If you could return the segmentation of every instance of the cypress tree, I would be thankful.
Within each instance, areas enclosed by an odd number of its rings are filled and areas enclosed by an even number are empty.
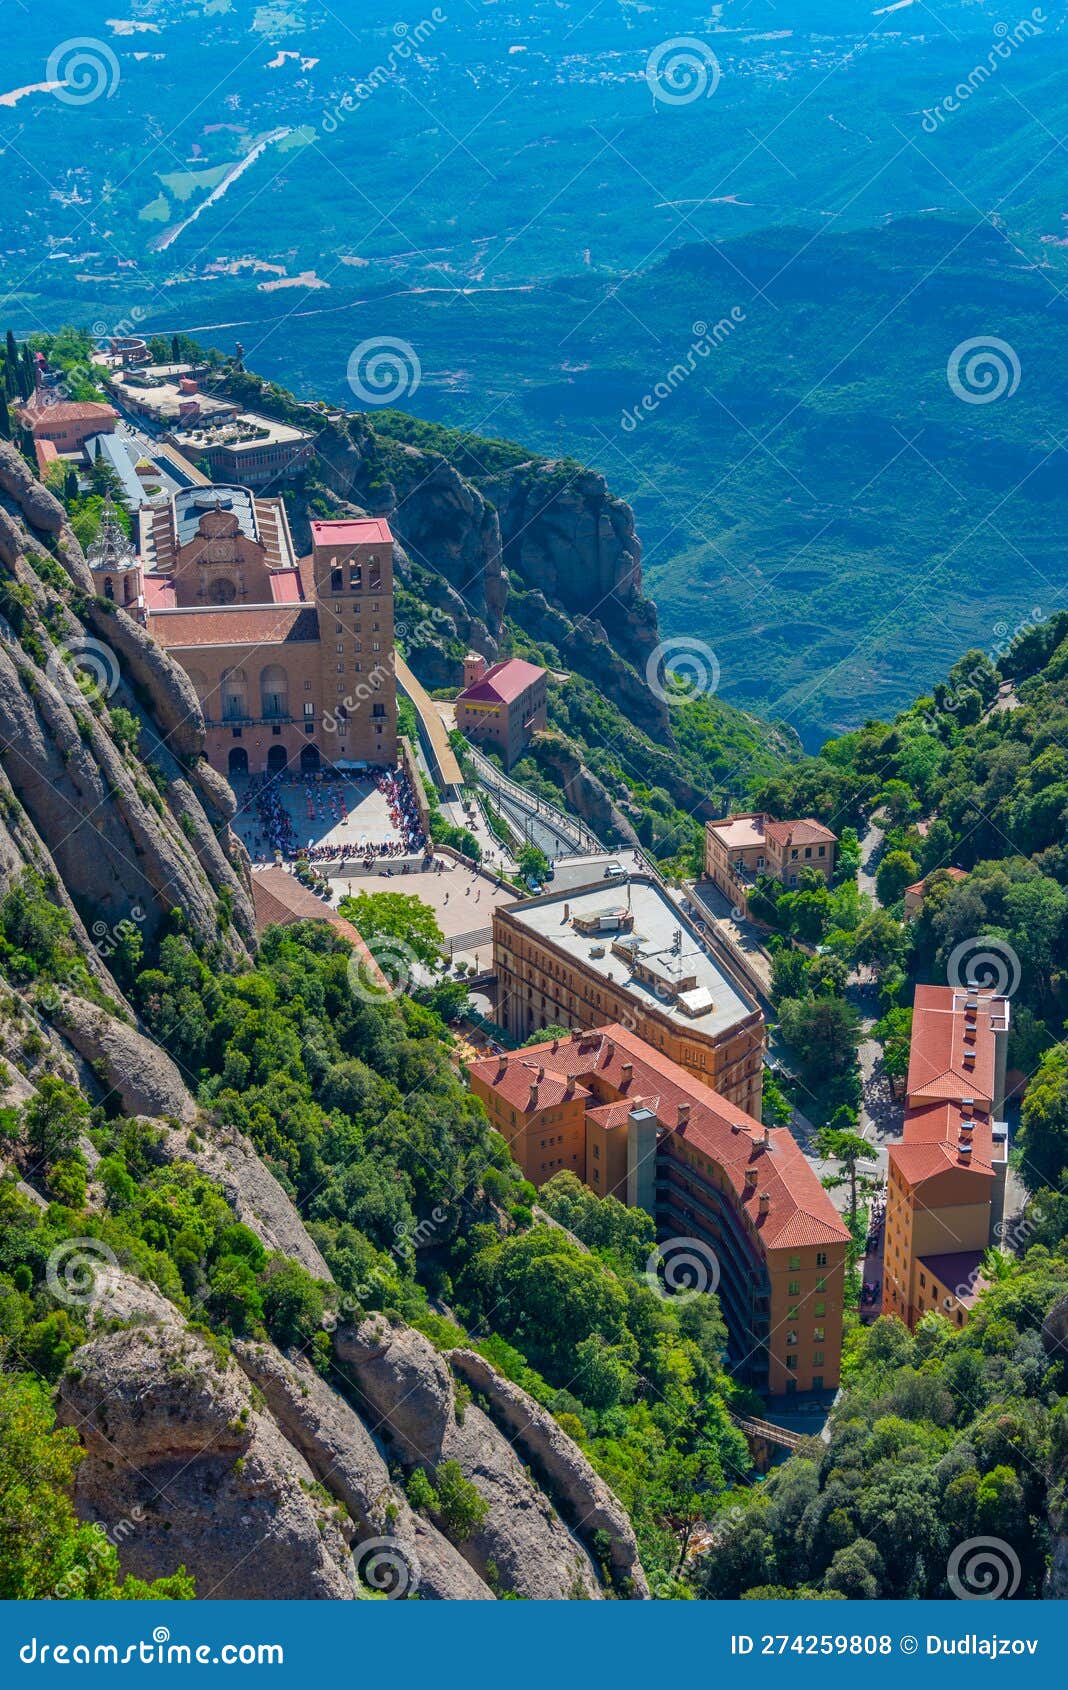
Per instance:
[[[7,399],[5,393],[0,393],[0,437],[6,440],[10,440],[12,431],[11,420]]]

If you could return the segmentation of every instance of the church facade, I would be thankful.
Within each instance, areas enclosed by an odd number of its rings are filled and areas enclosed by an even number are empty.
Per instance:
[[[223,774],[309,772],[327,764],[351,768],[395,765],[397,755],[392,535],[382,518],[312,522],[312,553],[297,557],[282,499],[259,497],[247,487],[219,484],[179,490],[167,504],[141,507],[135,556],[107,518],[89,561],[100,592],[139,616],[151,634],[187,671],[204,711],[207,758]]]

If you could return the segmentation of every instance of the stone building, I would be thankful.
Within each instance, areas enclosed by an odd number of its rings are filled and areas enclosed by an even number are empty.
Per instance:
[[[788,1130],[768,1129],[620,1024],[477,1061],[469,1070],[469,1083],[529,1180],[539,1186],[562,1170],[572,1172],[595,1192],[649,1210],[656,1222],[667,1270],[680,1245],[709,1289],[717,1292],[730,1338],[728,1362],[741,1380],[771,1397],[830,1391],[839,1383],[845,1270],[849,1232]]]
[[[759,1116],[765,1035],[763,1015],[725,957],[710,948],[654,879],[634,874],[623,888],[598,883],[494,908],[493,952],[498,984],[497,1020],[518,1042],[550,1024],[585,1030],[613,1021],[629,1026],[650,1045],[749,1113]]]
[[[506,659],[489,667],[482,654],[469,652],[464,661],[464,685],[455,702],[456,727],[476,744],[493,746],[501,754],[505,767],[510,768],[529,743],[532,735],[547,726],[547,671],[522,659]]]
[[[312,523],[312,554],[297,558],[283,502],[234,484],[182,489],[165,505],[142,508],[138,517],[144,621],[152,634],[186,670],[196,689],[207,723],[206,754],[222,773],[314,771],[324,762],[352,768],[395,764],[397,753],[392,537],[387,523],[376,518]]]

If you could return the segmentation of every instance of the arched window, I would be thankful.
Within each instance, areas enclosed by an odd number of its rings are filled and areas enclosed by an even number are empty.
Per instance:
[[[244,669],[236,668],[225,672],[221,684],[222,716],[224,721],[240,720],[248,717],[247,678]]]
[[[115,596],[114,591],[114,585],[111,576],[105,578],[104,587],[104,594],[107,599],[113,601]]]
[[[264,719],[279,719],[289,715],[288,690],[288,681],[285,669],[277,664],[269,664],[262,669],[260,679],[261,712]]]

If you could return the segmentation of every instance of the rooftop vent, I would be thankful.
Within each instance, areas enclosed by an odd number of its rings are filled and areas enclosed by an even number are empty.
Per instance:
[[[679,1125],[683,1125],[688,1122],[690,1116],[691,1106],[688,1101],[681,1101],[678,1106],[678,1121]]]
[[[759,1211],[761,1215],[769,1214],[771,1203],[770,1195],[766,1192],[762,1192],[759,1199]]]
[[[633,1063],[629,1061],[622,1063],[621,1074],[621,1078],[624,1083],[629,1082],[633,1077]]]

